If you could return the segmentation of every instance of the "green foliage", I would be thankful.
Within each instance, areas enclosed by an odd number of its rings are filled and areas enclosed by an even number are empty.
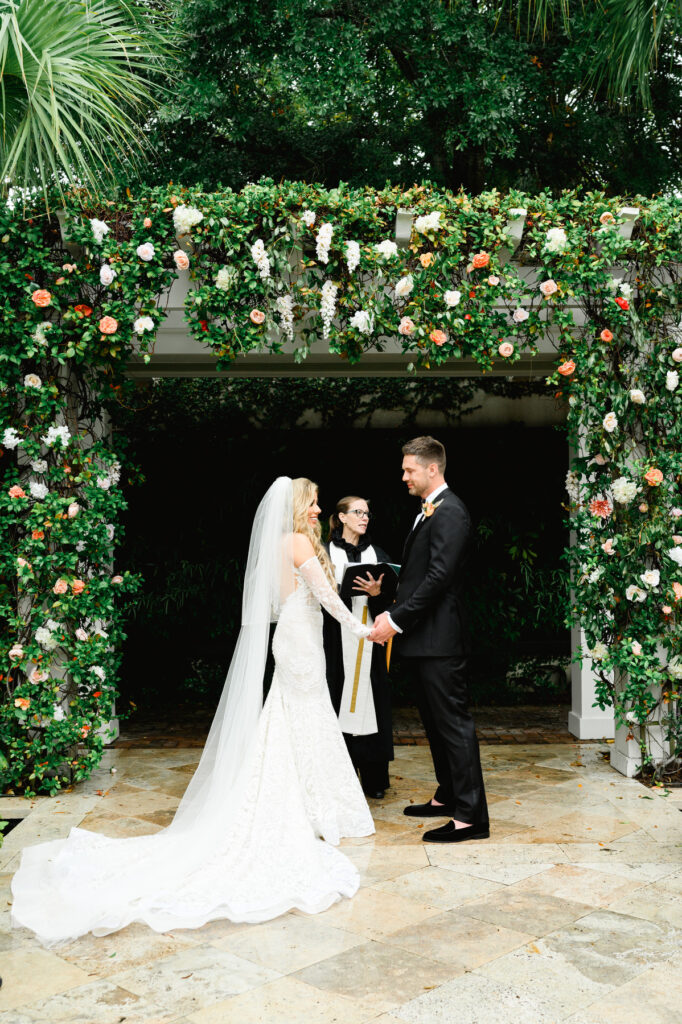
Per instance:
[[[504,16],[495,4],[445,3],[441,0],[388,0],[380,5],[366,0],[263,0],[258,4],[217,4],[212,0],[194,0],[180,5],[177,22],[186,35],[181,62],[173,74],[173,95],[149,130],[159,153],[146,170],[147,180],[198,182],[211,189],[224,185],[237,189],[264,176],[322,182],[331,188],[341,182],[380,187],[388,180],[406,185],[427,180],[446,188],[479,192],[489,187],[560,190],[580,185],[615,192],[653,192],[679,183],[682,153],[678,119],[681,91],[677,37],[667,30],[659,41],[658,59],[635,79],[651,98],[645,108],[623,106],[621,88],[610,103],[604,69],[611,75],[625,65],[613,56],[629,50],[633,21],[619,15],[624,0],[605,5],[595,0],[571,5],[566,17],[549,18],[542,3],[543,32],[526,32],[526,19]]]

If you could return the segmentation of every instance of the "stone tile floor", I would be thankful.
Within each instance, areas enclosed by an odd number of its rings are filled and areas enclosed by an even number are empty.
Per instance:
[[[9,930],[9,883],[23,845],[64,835],[76,824],[116,837],[153,832],[167,823],[199,756],[197,748],[126,748],[107,751],[102,768],[75,792],[50,800],[0,799],[0,817],[23,817],[0,851],[1,919],[0,924],[0,1024],[300,1024],[441,1024],[621,1024],[674,1024],[682,1006],[682,794],[678,789],[665,796],[615,774],[604,760],[602,744],[514,744],[482,747],[492,820],[491,840],[453,847],[424,845],[420,838],[425,823],[403,816],[404,803],[429,797],[434,785],[428,749],[419,745],[397,747],[392,786],[384,801],[372,803],[378,834],[368,839],[345,841],[342,847],[362,873],[362,887],[357,896],[313,917],[294,912],[258,927],[216,922],[197,930],[158,935],[139,925],[103,939],[85,938],[58,950],[43,950],[27,932]]]

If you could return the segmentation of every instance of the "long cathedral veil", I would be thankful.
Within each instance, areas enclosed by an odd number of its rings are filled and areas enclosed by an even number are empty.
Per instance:
[[[241,629],[217,711],[200,761],[170,825],[156,834],[118,839],[75,828],[67,838],[26,848],[13,882],[12,924],[31,928],[46,946],[64,942],[88,932],[106,934],[139,919],[163,929],[163,922],[191,888],[191,879],[226,828],[239,802],[262,707],[263,685],[270,626],[294,587],[292,543],[293,525],[292,480],[280,476],[268,490],[255,513],[244,580]]]

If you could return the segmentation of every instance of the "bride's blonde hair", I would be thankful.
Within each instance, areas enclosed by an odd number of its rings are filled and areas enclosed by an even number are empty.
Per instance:
[[[306,478],[296,478],[292,480],[293,494],[293,526],[295,532],[303,534],[311,541],[315,554],[319,560],[332,587],[336,590],[337,586],[333,567],[329,557],[321,542],[321,530],[319,522],[314,529],[311,525],[308,518],[309,507],[316,501],[319,489],[317,484]]]

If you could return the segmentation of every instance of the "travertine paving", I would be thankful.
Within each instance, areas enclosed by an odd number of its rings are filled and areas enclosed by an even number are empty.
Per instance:
[[[392,787],[382,802],[372,802],[378,834],[342,844],[361,872],[363,884],[357,896],[313,917],[294,912],[259,927],[216,922],[197,930],[158,935],[139,925],[103,939],[86,938],[56,950],[43,950],[27,932],[9,930],[9,882],[22,846],[65,835],[74,824],[117,837],[156,831],[169,821],[200,753],[196,748],[108,750],[102,767],[90,781],[56,800],[0,798],[0,816],[26,819],[9,834],[0,853],[2,900],[0,919],[0,1024],[261,1024],[365,1024],[451,1024],[658,1024],[672,1024],[682,1003],[682,792],[665,796],[615,774],[604,760],[602,744],[515,744],[482,747],[492,820],[491,840],[453,846],[423,845],[420,832],[433,825],[403,816],[406,801],[422,802],[434,789],[428,749],[419,745],[397,747]]]

